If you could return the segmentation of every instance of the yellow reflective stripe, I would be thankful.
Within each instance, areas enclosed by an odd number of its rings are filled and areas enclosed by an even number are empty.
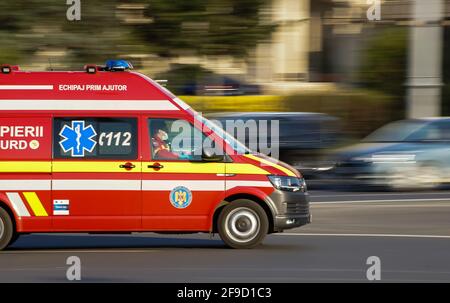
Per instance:
[[[35,192],[24,192],[23,194],[28,203],[32,209],[36,217],[37,216],[48,216],[48,215],[39,198]]]
[[[53,162],[53,172],[59,173],[64,172],[69,172],[80,173],[84,172],[89,173],[111,173],[116,172],[141,173],[141,161],[130,161],[124,160],[122,161],[113,161],[109,162],[101,161],[57,161]],[[119,167],[125,163],[129,162],[136,166],[134,169],[128,170]]]
[[[227,163],[226,166],[226,173],[229,174],[250,174],[263,175],[267,175],[270,173],[269,172],[257,166],[252,164],[240,163]]]
[[[244,155],[247,157],[253,160],[261,162],[261,163],[275,168],[282,171],[289,176],[296,176],[294,172],[286,168],[271,161],[258,157],[254,155]]]
[[[122,161],[57,161],[53,162],[53,168],[51,161],[0,161],[0,173],[28,173],[51,173],[52,171],[56,173],[70,172],[79,173],[102,173],[125,172],[138,173],[143,172],[166,173],[210,173],[214,174],[221,173],[225,173],[225,164],[226,166],[226,173],[235,174],[253,174],[266,175],[270,173],[257,165],[245,163],[214,163],[192,162],[174,162],[154,161],[150,162],[130,161],[124,160]],[[128,161],[136,166],[131,171],[119,167]],[[294,175],[291,171],[285,168],[267,161],[272,166],[276,167],[290,175]],[[157,162],[165,167],[159,170],[146,167]],[[262,162],[262,159],[257,158],[256,160]]]
[[[151,162],[143,162],[143,172],[152,173],[202,173],[204,174],[208,173],[213,174],[221,174],[225,173],[225,163],[215,163],[193,162],[172,162],[155,161]],[[148,165],[152,165],[156,163],[163,165],[163,168],[156,170],[152,168],[148,168]]]
[[[51,173],[51,161],[0,161],[0,173],[19,173],[23,172],[36,173]]]
[[[235,174],[253,174],[266,175],[270,173],[257,166],[251,164],[239,163],[214,163],[192,162],[171,162],[155,161],[153,162],[147,162],[143,163],[143,171],[153,173],[186,173],[199,174],[204,173],[216,174],[220,173]],[[148,168],[147,166],[156,163],[163,165],[163,168],[156,170],[152,168]]]

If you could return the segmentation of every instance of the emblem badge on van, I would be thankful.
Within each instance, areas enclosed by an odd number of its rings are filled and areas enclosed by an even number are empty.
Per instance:
[[[178,186],[173,189],[170,193],[170,201],[172,205],[176,208],[180,208],[181,209],[185,208],[191,204],[192,200],[192,192],[187,188],[183,186]]]
[[[64,152],[71,152],[71,157],[85,157],[85,151],[92,152],[96,146],[97,142],[93,139],[97,134],[93,126],[91,125],[85,126],[85,121],[72,121],[71,126],[65,125],[62,129],[59,134],[63,139],[59,143]]]

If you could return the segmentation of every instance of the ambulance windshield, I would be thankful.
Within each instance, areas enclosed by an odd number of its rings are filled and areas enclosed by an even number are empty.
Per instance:
[[[196,115],[196,118],[200,120],[204,125],[213,131],[232,148],[238,155],[247,154],[253,154],[254,152],[252,151],[239,141],[231,135],[224,130],[218,122],[216,123],[207,119],[201,115]]]

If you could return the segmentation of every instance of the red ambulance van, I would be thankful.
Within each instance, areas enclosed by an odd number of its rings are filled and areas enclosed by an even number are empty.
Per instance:
[[[306,184],[300,173],[288,165],[249,151],[215,124],[205,119],[166,89],[144,75],[130,71],[128,63],[116,60],[108,62],[107,67],[87,66],[84,71],[70,72],[21,72],[17,66],[2,65],[0,76],[0,250],[11,244],[22,234],[79,232],[88,233],[141,232],[186,233],[195,232],[218,233],[227,245],[236,248],[251,248],[261,243],[266,234],[277,232],[307,224],[311,218]]]

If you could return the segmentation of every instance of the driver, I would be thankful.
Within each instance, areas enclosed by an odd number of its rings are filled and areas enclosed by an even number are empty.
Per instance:
[[[156,159],[179,159],[178,155],[172,152],[171,152],[169,144],[166,141],[168,140],[168,136],[167,132],[162,128],[164,127],[157,127],[154,131],[151,141],[151,142],[153,149],[153,157]]]

